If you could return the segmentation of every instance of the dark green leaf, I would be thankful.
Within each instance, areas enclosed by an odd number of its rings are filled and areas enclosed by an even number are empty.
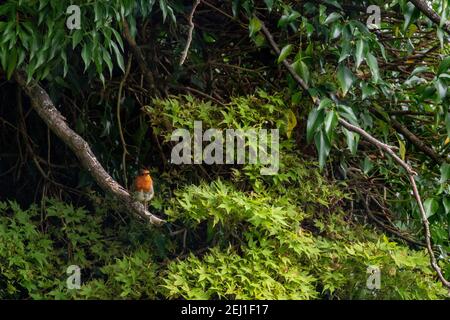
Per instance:
[[[374,56],[369,52],[366,57],[367,64],[368,64],[372,74],[374,82],[378,82],[380,78],[378,62],[375,56]]]
[[[348,91],[351,87],[354,81],[354,77],[351,71],[345,66],[341,64],[338,68],[337,75],[338,81],[342,91],[344,97],[346,95]]]
[[[329,141],[327,136],[322,129],[316,133],[315,138],[315,144],[318,152],[319,158],[319,163],[321,170],[325,166],[326,160],[329,154],[331,147],[330,141]]]
[[[307,126],[307,141],[309,144],[312,140],[318,128],[322,125],[324,120],[325,114],[323,110],[319,110],[315,108],[310,113],[308,117]]]

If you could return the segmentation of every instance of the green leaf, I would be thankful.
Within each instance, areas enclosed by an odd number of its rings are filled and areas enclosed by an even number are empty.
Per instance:
[[[363,163],[363,170],[365,174],[368,174],[371,170],[373,168],[373,164],[369,157],[366,156]]]
[[[356,116],[353,111],[353,109],[347,106],[343,105],[338,105],[337,108],[338,111],[341,116],[345,118],[349,121],[354,125],[358,126],[358,121]]]
[[[445,34],[442,28],[438,27],[437,30],[437,36],[440,42],[441,48],[444,49],[444,40]]]
[[[362,93],[362,99],[364,100],[369,97],[377,93],[377,91],[374,87],[369,84],[362,82],[361,81],[360,85]]]
[[[323,98],[325,99],[322,99],[320,103],[318,108],[319,110],[326,109],[332,105],[333,105],[333,101],[332,100],[328,98]]]
[[[446,97],[447,93],[447,85],[442,81],[444,80],[439,79],[435,82],[435,86],[438,94],[438,97],[442,100]]]
[[[9,80],[11,77],[16,67],[18,58],[17,51],[16,47],[13,47],[10,53],[7,68],[7,79]]]
[[[440,170],[441,174],[440,183],[444,183],[450,180],[450,164],[446,163],[445,163],[441,165]]]
[[[361,39],[357,42],[356,47],[355,56],[356,68],[360,68],[359,67],[363,60],[364,46],[364,40]]]
[[[338,68],[337,76],[339,84],[343,93],[343,96],[345,96],[352,85],[354,81],[354,77],[351,71],[345,66],[341,64]]]
[[[112,46],[115,53],[116,59],[119,66],[122,71],[125,72],[125,69],[123,57],[118,47],[115,42],[111,42],[111,46]]]
[[[293,63],[292,66],[294,69],[307,84],[309,84],[310,76],[309,70],[307,65],[305,62],[301,61],[297,61]]]
[[[325,3],[327,3],[334,6],[339,9],[342,10],[344,9],[342,7],[337,0],[325,0]]]
[[[411,77],[420,73],[427,72],[429,70],[428,66],[418,66],[420,67],[416,67],[411,74],[410,77],[411,79]]]
[[[322,125],[324,120],[325,114],[323,110],[319,110],[315,108],[310,113],[308,117],[307,124],[307,141],[309,144],[312,140],[318,128]]]
[[[106,49],[102,47],[102,57],[106,64],[107,64],[109,72],[110,72],[110,77],[112,77],[113,65],[110,54]]]
[[[338,113],[333,110],[332,110],[327,113],[324,124],[325,132],[326,133],[329,140],[332,141],[332,137],[334,133],[334,129],[335,129],[338,123]]]
[[[72,38],[72,49],[75,49],[76,47],[81,41],[83,37],[83,32],[81,30],[77,30],[73,33]]]
[[[450,197],[444,197],[443,200],[443,204],[445,211],[447,215],[450,214]]]
[[[433,198],[429,198],[424,202],[424,206],[426,217],[428,218],[434,215],[438,209],[439,207],[439,203]]]
[[[359,140],[359,135],[355,133],[344,128],[343,130],[346,137],[348,148],[354,156],[356,153]]]
[[[438,68],[437,75],[439,75],[443,73],[447,72],[450,66],[450,56],[446,56],[441,62]]]
[[[175,21],[175,17],[172,9],[168,4],[166,0],[160,0],[159,3],[159,5],[161,9],[163,16],[163,21],[164,23],[168,15],[171,17],[172,21]]]
[[[283,62],[292,51],[293,49],[293,45],[289,44],[282,48],[282,49],[278,58],[277,62],[279,63]]]
[[[327,136],[322,129],[315,135],[315,142],[319,157],[319,165],[322,170],[325,165],[326,161],[326,160],[329,154],[331,147],[330,141],[329,141]]]
[[[420,16],[420,12],[412,3],[408,2],[407,5],[406,11],[404,15],[404,24],[403,29],[406,30],[409,28],[410,24],[415,22],[418,17]]]
[[[333,12],[325,19],[324,24],[327,24],[325,25],[332,23],[336,21],[342,17],[341,14],[340,14],[336,12]]]
[[[254,17],[250,20],[249,27],[250,37],[251,37],[261,30],[262,24],[260,20],[256,17]]]
[[[366,56],[366,60],[369,67],[371,71],[373,78],[374,82],[378,82],[380,78],[379,69],[378,63],[376,57],[374,56],[369,52]]]
[[[340,55],[338,62],[339,63],[340,63],[348,58],[351,54],[351,48],[350,41],[346,41],[343,46],[341,50]]]
[[[90,43],[84,45],[81,54],[82,58],[85,64],[85,69],[86,71],[91,62],[92,56],[92,52]]]
[[[265,3],[270,13],[271,10],[272,12],[274,1],[274,0],[264,0]]]
[[[110,29],[112,32],[117,41],[117,43],[118,43],[121,50],[123,51],[124,49],[123,41],[120,35],[114,28],[110,28]]]

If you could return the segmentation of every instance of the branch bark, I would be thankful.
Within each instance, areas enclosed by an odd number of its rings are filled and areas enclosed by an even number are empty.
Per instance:
[[[425,236],[425,240],[427,251],[430,257],[430,264],[437,274],[438,278],[444,286],[450,289],[450,282],[446,280],[437,262],[434,252],[432,248],[429,224],[423,204],[414,178],[417,174],[410,165],[401,159],[396,153],[394,147],[388,145],[377,139],[361,128],[353,125],[341,118],[339,118],[339,123],[348,130],[359,134],[372,144],[391,156],[397,164],[405,169],[412,187],[413,194],[418,205],[424,229]],[[320,105],[320,100],[318,97],[311,95],[308,84],[295,72],[287,58],[282,63],[304,91],[307,91],[316,106]],[[280,50],[272,35],[263,22],[261,21],[262,26],[261,30],[267,40],[274,51],[279,55],[281,51]]]
[[[56,108],[47,93],[37,82],[33,80],[27,84],[27,77],[24,71],[18,70],[14,74],[14,78],[18,84],[30,99],[33,108],[52,131],[57,136],[75,153],[83,167],[88,170],[94,179],[103,190],[110,193],[122,202],[131,213],[153,224],[158,225],[163,224],[165,221],[148,212],[141,203],[134,201],[129,192],[113,179],[102,166],[95,156],[87,142],[67,125],[66,120]]]
[[[441,23],[441,17],[430,7],[426,1],[422,0],[410,0],[411,3],[426,16],[433,22],[438,25],[442,24]],[[450,22],[446,22],[443,26],[443,28],[449,35],[450,33]]]
[[[192,41],[193,33],[195,26],[193,22],[193,17],[198,6],[201,2],[201,0],[196,0],[196,1],[193,6],[192,10],[189,16],[189,27],[188,36],[187,40],[186,45],[182,53],[179,64],[181,66],[183,65],[187,57],[189,50]]]
[[[436,164],[442,164],[443,160],[440,155],[436,152],[430,147],[428,146],[420,139],[406,127],[401,124],[401,123],[392,117],[390,119],[392,125],[396,131],[400,133],[420,150],[425,154],[429,156]]]

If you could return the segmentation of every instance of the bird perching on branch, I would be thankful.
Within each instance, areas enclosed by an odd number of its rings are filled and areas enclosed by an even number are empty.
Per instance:
[[[132,189],[133,195],[137,201],[142,202],[147,210],[147,203],[154,197],[153,181],[150,175],[150,171],[146,169],[141,169],[138,176],[135,178]]]

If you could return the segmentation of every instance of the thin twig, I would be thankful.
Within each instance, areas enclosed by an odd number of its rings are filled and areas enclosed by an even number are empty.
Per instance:
[[[193,31],[195,27],[195,26],[193,22],[193,17],[195,13],[196,9],[201,2],[201,0],[196,0],[196,1],[193,6],[192,10],[189,16],[189,22],[190,28],[189,26],[188,36],[187,40],[186,45],[182,53],[179,64],[181,66],[183,65],[187,57],[189,49],[191,45],[193,35]]]

